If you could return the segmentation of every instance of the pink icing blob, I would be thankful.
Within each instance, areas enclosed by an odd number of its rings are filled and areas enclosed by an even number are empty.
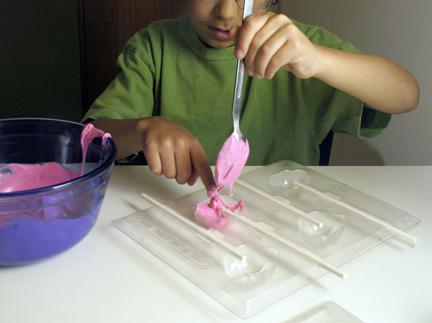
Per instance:
[[[218,154],[216,165],[215,176],[217,187],[215,190],[207,192],[211,201],[198,203],[195,210],[195,218],[198,223],[207,228],[212,228],[222,230],[226,228],[230,222],[230,218],[223,213],[223,207],[224,207],[234,212],[239,210],[240,212],[244,207],[242,200],[237,203],[225,204],[219,192],[225,187],[229,187],[231,194],[234,183],[240,175],[245,165],[250,151],[248,141],[237,138],[233,133],[225,142]]]
[[[209,190],[208,194],[210,198],[210,202],[201,202],[197,204],[195,211],[195,217],[196,221],[206,228],[214,228],[220,230],[225,229],[230,223],[230,218],[224,215],[223,208],[226,208],[233,212],[243,210],[244,206],[242,200],[236,203],[232,203],[228,204],[224,202],[218,190],[210,191]]]
[[[4,166],[0,175],[0,193],[6,193],[40,188],[58,184],[77,178],[83,175],[86,156],[88,147],[92,140],[97,137],[102,137],[102,144],[105,144],[110,135],[96,128],[91,124],[87,124],[83,130],[81,136],[81,144],[83,153],[81,169],[81,173],[69,169],[56,162],[51,162],[36,164],[9,164]]]

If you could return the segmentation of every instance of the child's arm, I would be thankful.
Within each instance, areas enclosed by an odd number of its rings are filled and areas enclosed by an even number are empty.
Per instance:
[[[214,178],[205,152],[198,140],[191,135],[188,131],[175,123],[161,117],[151,117],[149,118],[126,120],[112,120],[106,119],[96,120],[91,122],[97,127],[111,134],[118,147],[118,158],[124,158],[138,151],[144,151],[149,167],[154,174],[166,176],[168,178],[175,178],[179,184],[187,183],[192,186],[199,176],[208,191],[215,186]]]
[[[324,47],[313,44],[284,14],[269,13],[252,16],[244,24],[239,33],[236,51],[237,58],[244,58],[248,73],[258,78],[272,78],[279,69],[285,69],[304,79],[315,77],[328,84],[355,97],[377,110],[388,113],[400,113],[410,111],[418,105],[419,97],[419,87],[417,81],[410,73],[400,66],[384,58],[370,55],[350,53]]]

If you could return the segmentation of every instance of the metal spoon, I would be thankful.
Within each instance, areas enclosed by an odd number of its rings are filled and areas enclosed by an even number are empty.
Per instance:
[[[241,97],[242,99],[242,95],[243,83],[245,66],[243,60],[239,59],[237,63],[237,68],[235,86],[233,105],[232,111],[234,131],[233,133],[237,138],[242,140],[246,140],[240,129],[240,119],[242,104]],[[254,0],[244,0],[243,20],[252,15],[253,11]]]
[[[226,140],[218,154],[216,162],[215,179],[218,187],[229,187],[231,194],[234,183],[240,175],[243,168],[247,161],[250,151],[248,142],[240,130],[240,119],[242,104],[242,94],[244,70],[244,63],[242,60],[238,60],[234,93],[234,97],[232,111],[234,131],[230,137]],[[253,13],[253,0],[245,0],[244,5],[243,20]]]

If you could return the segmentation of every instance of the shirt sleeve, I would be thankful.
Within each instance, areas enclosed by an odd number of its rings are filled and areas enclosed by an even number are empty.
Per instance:
[[[386,128],[391,118],[389,114],[377,111],[371,108],[364,106],[363,102],[346,93],[336,89],[315,78],[302,81],[302,92],[304,101],[310,117],[310,125],[319,144],[327,135],[331,131],[343,133],[348,133],[356,137],[363,138],[376,136]],[[320,27],[313,27],[305,32],[306,36],[314,43],[331,48],[356,53],[361,52],[349,42],[344,41],[330,32]]]
[[[88,112],[84,116],[83,120],[95,119],[134,119],[152,116],[154,105],[155,69],[150,41],[145,32],[141,32],[136,35],[128,42],[117,59],[118,74],[107,88],[94,102]]]

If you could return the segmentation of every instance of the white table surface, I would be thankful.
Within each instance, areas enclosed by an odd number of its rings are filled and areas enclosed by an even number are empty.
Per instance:
[[[13,268],[0,268],[0,323],[30,322],[50,323],[87,322],[97,323],[124,322],[243,322],[149,253],[124,236],[119,235],[110,223],[114,220],[150,205],[138,195],[144,191],[160,199],[172,198],[200,188],[200,184],[193,187],[179,186],[174,182],[153,176],[145,167],[122,166],[114,169],[103,206],[96,226],[86,238],[72,249],[58,256],[32,265]],[[348,275],[348,280],[341,280],[332,275],[321,277],[319,286],[309,285],[278,303],[251,318],[246,322],[285,322],[305,311],[328,300],[334,301],[365,322],[417,323],[432,322],[432,217],[431,213],[432,193],[432,166],[416,167],[316,167],[317,170],[406,210],[422,220],[421,224],[410,232],[420,239],[417,247],[412,249],[402,244],[382,246],[341,267]]]

